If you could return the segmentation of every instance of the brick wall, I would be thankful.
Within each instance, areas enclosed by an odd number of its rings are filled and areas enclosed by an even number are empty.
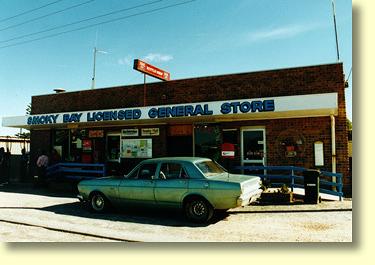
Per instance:
[[[342,64],[326,65],[296,68],[218,76],[187,79],[165,82],[160,82],[147,84],[147,106],[156,105],[210,101],[264,97],[270,97],[335,92],[339,92],[340,100],[344,100],[343,76]],[[88,90],[32,97],[32,114],[78,111],[84,110],[105,109],[143,106],[143,85],[131,85],[100,89]],[[344,102],[340,107],[345,106]]]

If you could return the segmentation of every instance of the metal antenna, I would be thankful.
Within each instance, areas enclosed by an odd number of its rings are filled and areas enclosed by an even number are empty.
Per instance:
[[[97,49],[98,35],[98,31],[97,29],[96,34],[95,47],[94,47],[93,70],[92,82],[91,89],[94,89],[95,87],[96,70],[96,55],[99,51],[99,53],[107,54],[109,52],[103,51],[101,51]]]
[[[95,87],[95,83],[96,67],[96,57],[97,49],[98,48],[94,47],[94,54],[93,69],[92,84],[91,89],[94,89]]]
[[[336,21],[335,7],[335,3],[334,0],[332,0],[332,8],[333,12],[334,26],[335,33],[336,45],[337,57],[337,61],[340,61],[339,49],[338,40],[337,28]]]

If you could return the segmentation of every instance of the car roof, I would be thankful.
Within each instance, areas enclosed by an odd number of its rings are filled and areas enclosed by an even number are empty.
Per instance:
[[[210,160],[209,158],[195,157],[163,157],[159,158],[154,158],[145,160],[142,162],[150,162],[171,161],[188,162],[195,163],[197,162]]]

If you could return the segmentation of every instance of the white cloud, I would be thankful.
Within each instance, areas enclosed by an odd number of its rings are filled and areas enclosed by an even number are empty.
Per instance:
[[[173,59],[173,57],[172,55],[156,53],[150,53],[141,59],[144,60],[149,63],[156,62],[165,62],[169,61]],[[135,56],[129,54],[129,55],[126,56],[117,60],[117,63],[120,65],[131,66],[133,65],[133,60],[137,57],[133,57]]]
[[[120,65],[124,65],[131,66],[133,62],[132,57],[133,56],[129,55],[123,58],[118,59],[118,64]]]
[[[297,24],[293,25],[289,25],[276,27],[272,27],[253,32],[251,32],[248,36],[249,41],[254,42],[269,40],[282,39],[294,37],[300,34],[310,31],[314,30],[319,26],[315,25],[302,25]]]
[[[156,53],[150,53],[143,58],[143,59],[148,62],[165,62],[169,61],[173,59],[173,57],[172,55]]]

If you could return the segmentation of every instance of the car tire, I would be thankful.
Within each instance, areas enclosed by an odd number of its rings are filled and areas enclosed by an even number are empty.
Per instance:
[[[89,206],[90,204],[90,210],[97,213],[102,213],[106,212],[109,208],[109,202],[107,198],[101,193],[99,192],[94,192],[90,197]]]
[[[204,199],[200,197],[195,197],[187,200],[184,206],[185,216],[186,214],[187,219],[193,222],[198,223],[203,223],[207,222],[212,218],[214,211],[212,206]]]

